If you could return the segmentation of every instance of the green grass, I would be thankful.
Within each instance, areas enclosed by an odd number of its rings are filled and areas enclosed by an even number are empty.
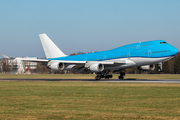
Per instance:
[[[0,81],[0,119],[4,120],[5,119],[11,120],[12,119],[25,119],[29,120],[34,119],[71,119],[75,120],[84,119],[94,120],[99,119],[111,120],[116,119],[125,119],[129,120],[134,119],[153,119],[157,120],[166,119],[180,119],[180,84],[172,84],[145,83],[112,83],[80,82],[31,82],[23,81],[25,82],[15,81]]]
[[[95,77],[95,75],[93,74],[38,74],[24,75],[8,74],[0,74],[0,78],[41,78],[58,79],[94,79]],[[125,79],[180,79],[180,74],[127,74],[125,77]],[[113,74],[113,79],[118,79],[119,74]]]

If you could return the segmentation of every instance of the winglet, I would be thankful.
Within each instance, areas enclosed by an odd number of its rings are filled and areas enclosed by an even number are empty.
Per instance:
[[[44,34],[40,34],[39,36],[44,50],[46,57],[47,58],[51,58],[62,57],[66,56],[53,42],[45,33]]]

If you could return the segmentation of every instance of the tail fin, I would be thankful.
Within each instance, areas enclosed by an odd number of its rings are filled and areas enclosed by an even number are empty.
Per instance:
[[[44,50],[46,57],[47,58],[53,58],[66,56],[52,41],[45,33],[44,34],[40,34],[39,36]]]
[[[8,58],[9,60],[10,57],[3,53],[2,56],[3,54],[4,58]]]

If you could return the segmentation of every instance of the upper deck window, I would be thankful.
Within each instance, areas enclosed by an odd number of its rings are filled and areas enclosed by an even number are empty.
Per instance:
[[[160,44],[164,44],[168,42],[166,42],[160,42]]]

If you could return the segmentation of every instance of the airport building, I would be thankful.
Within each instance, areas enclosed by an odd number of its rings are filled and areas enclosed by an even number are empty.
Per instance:
[[[25,59],[28,58],[29,60],[29,57],[24,58],[18,57],[14,59],[3,58],[0,62],[0,72],[2,73],[6,73],[6,72],[10,73],[23,74],[30,74],[36,72],[36,69],[38,64],[35,62],[25,62],[21,59]],[[38,59],[36,58],[30,58],[33,59]]]

